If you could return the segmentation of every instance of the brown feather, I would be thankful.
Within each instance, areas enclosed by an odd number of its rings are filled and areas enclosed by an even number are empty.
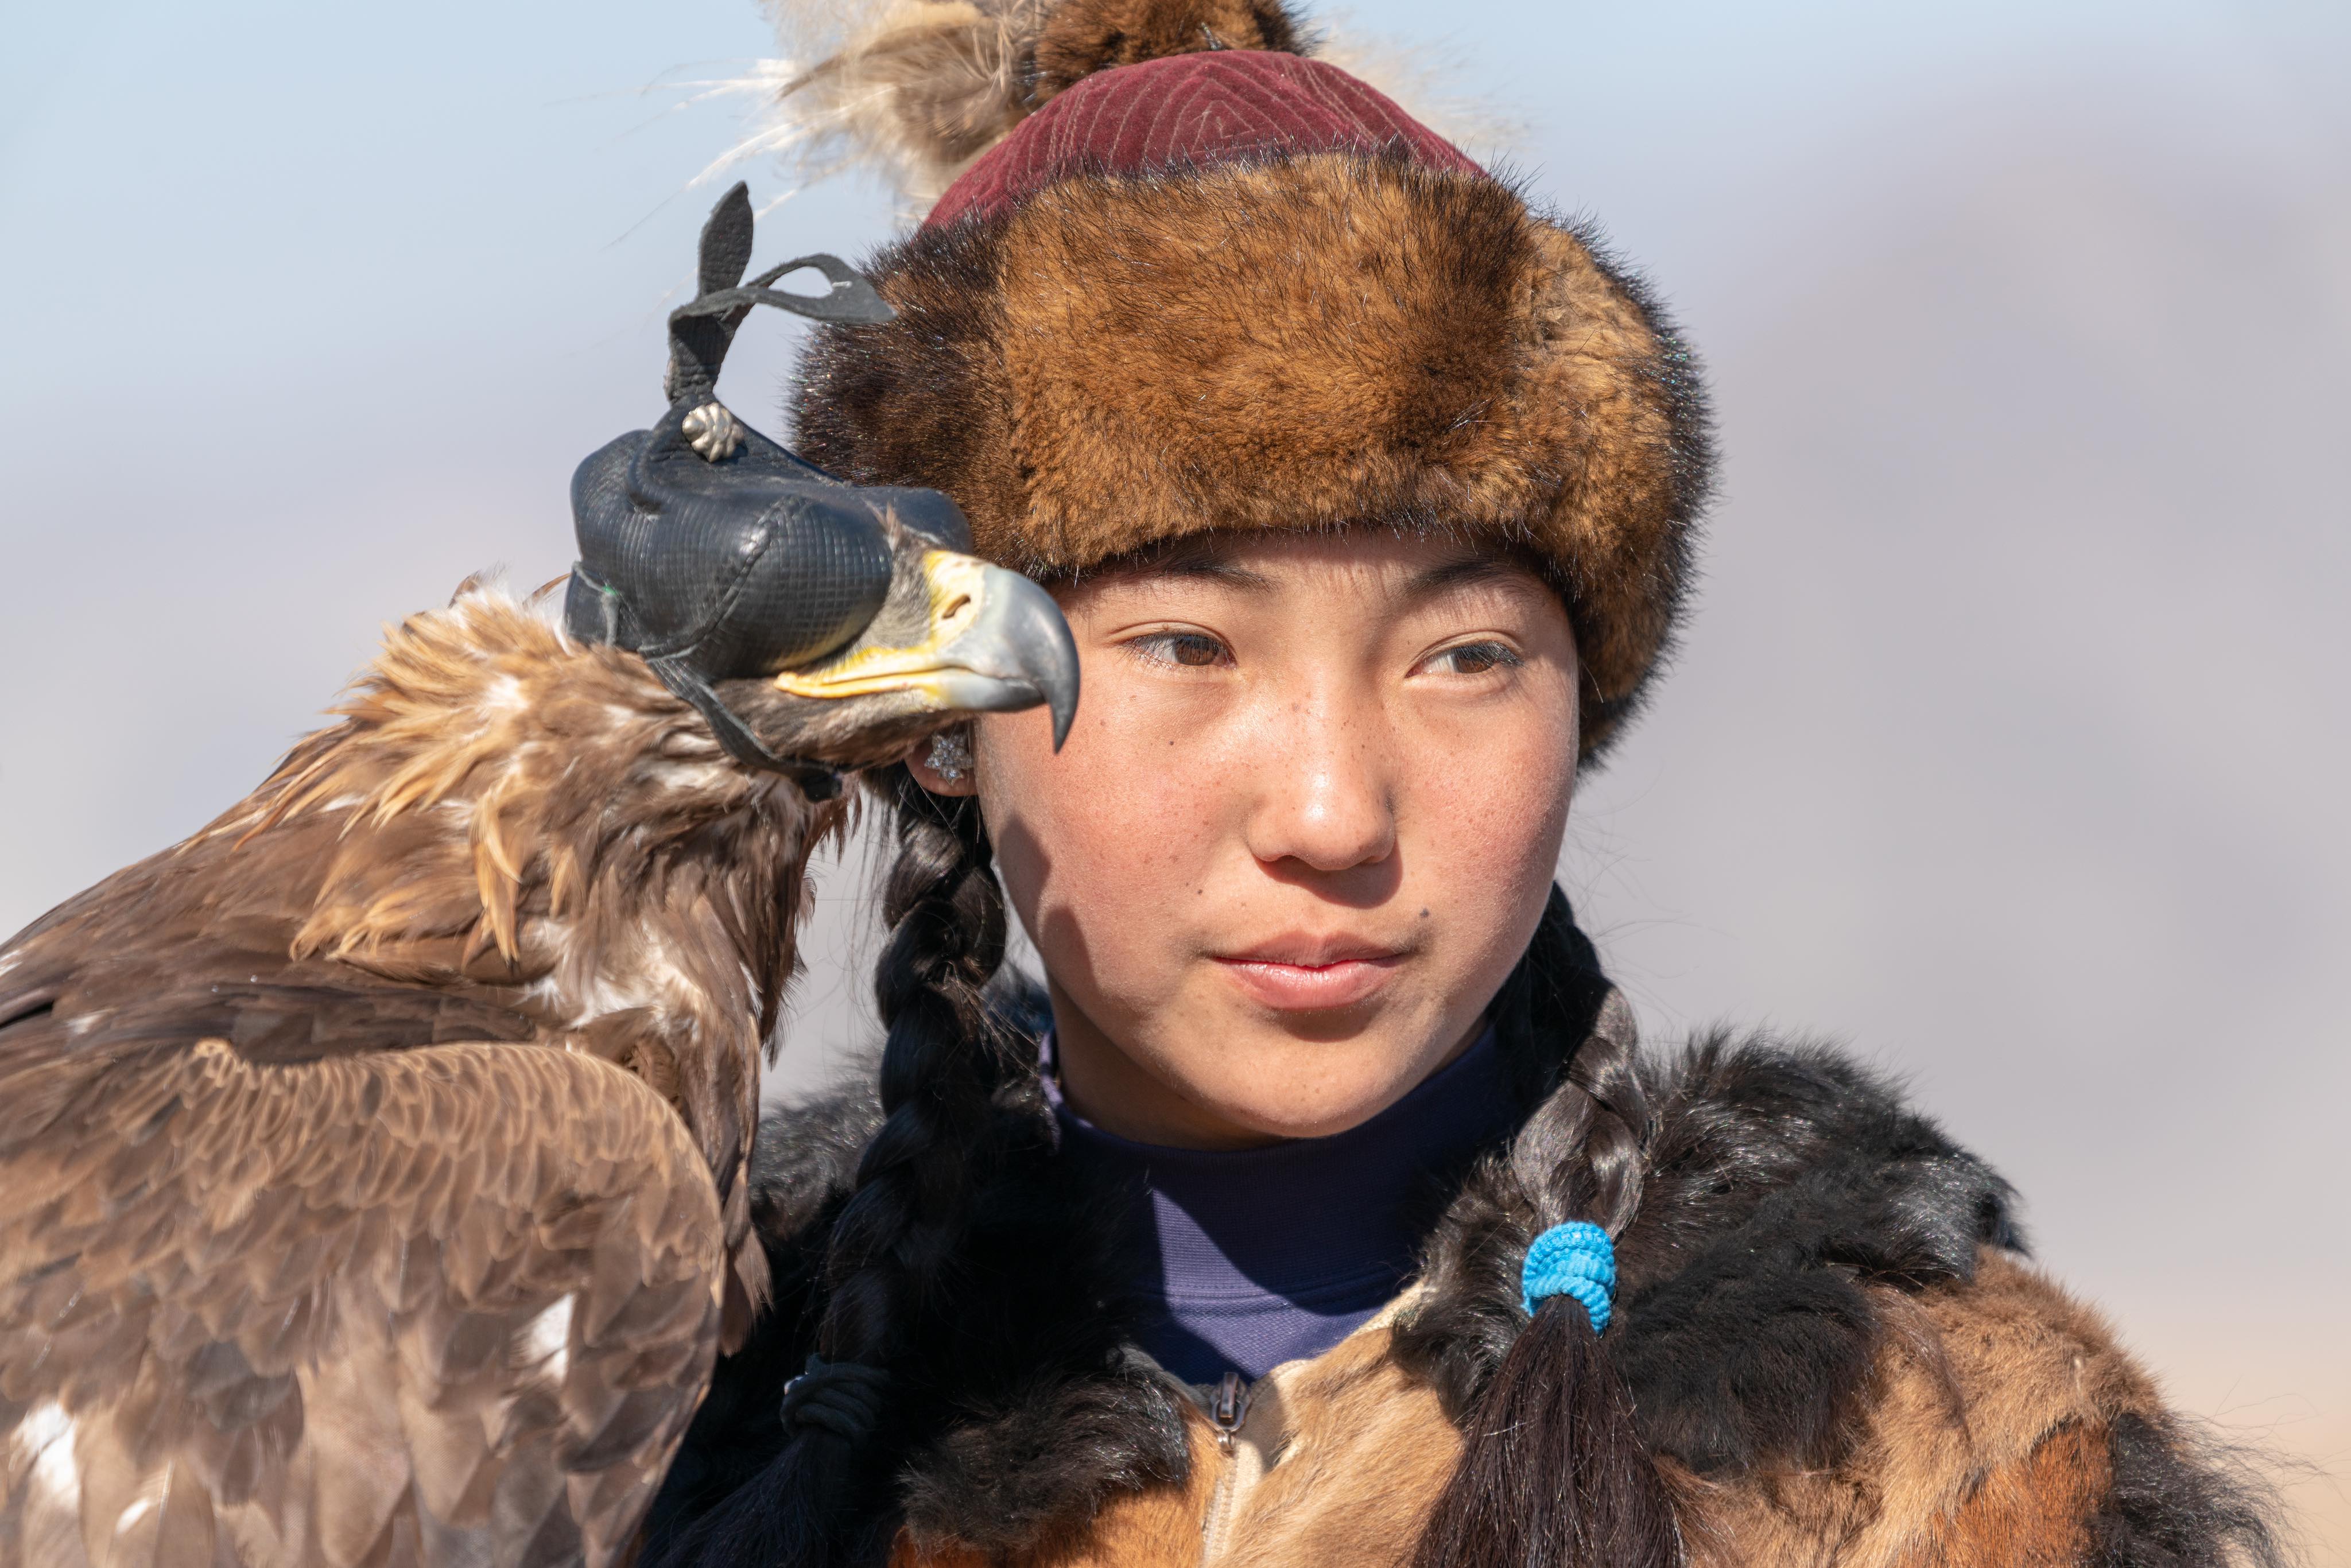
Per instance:
[[[762,1051],[791,972],[806,857],[839,819],[780,780],[740,770],[632,654],[576,645],[511,601],[473,593],[397,628],[330,727],[301,742],[258,790],[187,841],[79,894],[0,949],[0,1564],[621,1562],[704,1385],[726,1321],[745,1323],[766,1291],[764,1255],[749,1239],[746,1187]]]

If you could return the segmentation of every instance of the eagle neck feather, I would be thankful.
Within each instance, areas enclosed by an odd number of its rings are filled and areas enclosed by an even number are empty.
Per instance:
[[[256,851],[257,839],[323,837],[314,895],[291,938],[292,957],[326,959],[399,980],[496,987],[537,1027],[537,1042],[594,1052],[629,1068],[677,1110],[710,1162],[733,1243],[748,1237],[747,1171],[762,1061],[791,974],[809,854],[841,824],[839,804],[810,805],[788,781],[743,770],[724,755],[699,717],[629,653],[570,642],[557,627],[503,594],[475,592],[391,630],[382,652],[336,710],[342,722],[303,741],[248,803],[208,830]],[[729,1291],[729,1330],[765,1296],[761,1249],[737,1246],[741,1291]]]

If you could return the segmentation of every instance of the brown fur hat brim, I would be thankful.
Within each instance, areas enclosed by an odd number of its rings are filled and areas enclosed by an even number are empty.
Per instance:
[[[1682,597],[1710,461],[1703,397],[1692,360],[1654,303],[1583,234],[1543,219],[1501,182],[1346,152],[1057,183],[1011,211],[929,227],[881,255],[869,269],[900,316],[887,327],[822,329],[803,362],[796,405],[799,440],[810,459],[857,482],[930,486],[950,494],[968,515],[981,552],[1039,576],[1069,575],[1169,538],[1217,530],[1383,527],[1476,537],[1527,551],[1545,566],[1570,609],[1583,670],[1583,754],[1597,752],[1631,711],[1667,646]]]

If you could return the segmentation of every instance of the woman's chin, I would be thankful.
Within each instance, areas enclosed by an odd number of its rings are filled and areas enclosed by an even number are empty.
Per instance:
[[[1296,1096],[1285,1099],[1269,1096],[1252,1103],[1239,1103],[1219,1107],[1226,1118],[1268,1142],[1329,1137],[1352,1130],[1373,1118],[1402,1094],[1337,1097],[1325,1104],[1302,1103]]]
[[[1207,1108],[1220,1120],[1268,1140],[1326,1137],[1349,1131],[1394,1104],[1426,1076],[1430,1065],[1424,1051],[1395,1048],[1376,1037],[1332,1041],[1302,1040],[1284,1031],[1281,1039],[1254,1040],[1241,1049],[1246,1066],[1217,1084],[1196,1083],[1195,1092],[1207,1088]]]

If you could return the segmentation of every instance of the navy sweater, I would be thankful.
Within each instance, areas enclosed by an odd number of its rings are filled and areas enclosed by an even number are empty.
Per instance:
[[[1214,1383],[1229,1371],[1253,1380],[1284,1361],[1320,1354],[1373,1315],[1414,1275],[1419,1245],[1447,1192],[1479,1150],[1508,1131],[1512,1108],[1490,1030],[1462,1054],[1372,1120],[1340,1134],[1233,1151],[1186,1150],[1134,1143],[1091,1124],[1062,1102],[1050,1070],[1045,1079],[1061,1127],[1063,1157],[1081,1162],[1088,1180],[1121,1186],[1136,1194],[1125,1244],[1127,1284],[1149,1307],[1139,1342],[1162,1364],[1188,1382]]]

